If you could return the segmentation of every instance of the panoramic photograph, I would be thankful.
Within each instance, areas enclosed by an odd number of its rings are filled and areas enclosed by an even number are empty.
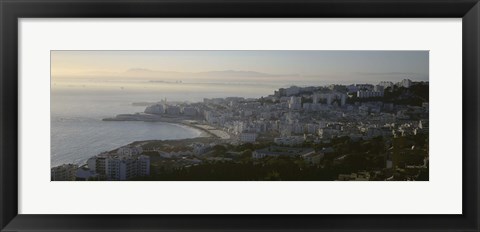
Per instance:
[[[125,51],[53,50],[51,54],[51,152],[50,161],[51,181],[429,181],[429,51],[296,50],[219,50]]]

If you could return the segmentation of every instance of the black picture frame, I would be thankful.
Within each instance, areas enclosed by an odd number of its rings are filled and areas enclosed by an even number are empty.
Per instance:
[[[479,111],[480,21],[480,5],[477,0],[282,0],[145,0],[141,1],[129,0],[108,1],[76,0],[0,0],[1,77],[0,82],[1,89],[0,116],[1,137],[0,144],[0,205],[0,231],[174,231],[212,230],[225,231],[362,231],[480,231],[479,212]],[[244,18],[249,17],[302,17],[313,18],[318,17],[427,18],[462,18],[463,54],[462,100],[463,112],[463,190],[463,214],[459,215],[28,215],[18,214],[18,78],[18,18],[71,18],[97,18],[190,17],[213,17],[217,18],[234,17]]]

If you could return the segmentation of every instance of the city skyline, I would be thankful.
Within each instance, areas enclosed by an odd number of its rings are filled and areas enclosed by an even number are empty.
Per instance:
[[[51,113],[51,181],[57,181],[429,181],[429,55],[428,51],[52,51]]]

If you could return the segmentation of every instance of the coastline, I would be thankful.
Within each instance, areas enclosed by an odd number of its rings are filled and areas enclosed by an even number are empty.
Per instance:
[[[185,124],[181,123],[170,123],[173,124],[179,124],[177,125],[188,127],[190,129],[192,129],[200,131],[200,133],[197,137],[197,138],[200,137],[216,137],[210,133],[208,133],[208,132],[192,126],[190,125]]]
[[[200,137],[212,137],[218,139],[229,139],[232,137],[228,133],[208,125],[199,123],[195,118],[189,117],[167,117],[151,114],[139,113],[134,114],[119,114],[114,117],[101,119],[104,121],[133,121],[156,122],[162,122],[181,125],[185,126],[201,131]]]
[[[161,137],[151,136],[147,136],[148,138],[136,138],[135,140],[125,141],[125,143],[121,143],[116,146],[112,147],[105,147],[100,151],[87,152],[92,156],[100,154],[101,152],[114,150],[119,148],[119,147],[128,145],[137,141],[163,141],[176,140],[181,141],[185,139],[200,139],[205,138],[214,139],[220,139],[216,134],[194,124],[190,121],[186,121],[170,119],[166,118],[163,120],[102,120],[100,117],[99,122],[101,123],[107,121],[125,121],[138,122],[142,121],[147,122],[157,122],[164,123],[167,125],[182,127],[177,130],[185,130],[192,131],[188,134],[192,134],[191,137],[185,138],[181,138],[165,139],[162,135]],[[73,156],[76,158],[70,158],[71,161],[63,161],[65,156],[61,155],[57,158],[62,161],[57,161],[59,160],[50,158],[50,166],[52,167],[60,165],[64,163],[72,163],[80,165],[78,166],[83,166],[88,158],[77,156]],[[70,157],[69,154],[67,154],[67,157]],[[58,153],[59,154],[63,154],[62,152]],[[161,126],[160,124],[157,125]]]

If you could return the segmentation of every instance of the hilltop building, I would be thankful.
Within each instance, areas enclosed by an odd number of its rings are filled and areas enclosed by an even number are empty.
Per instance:
[[[51,181],[75,181],[76,174],[78,167],[78,165],[72,164],[63,164],[63,165],[52,168],[51,169]]]
[[[141,154],[143,150],[139,147],[131,147],[127,146],[118,149],[116,153],[103,153],[93,157],[88,160],[87,163],[89,169],[100,175],[106,176],[106,179],[111,180],[127,180],[135,177],[146,176],[150,175],[150,157]]]

